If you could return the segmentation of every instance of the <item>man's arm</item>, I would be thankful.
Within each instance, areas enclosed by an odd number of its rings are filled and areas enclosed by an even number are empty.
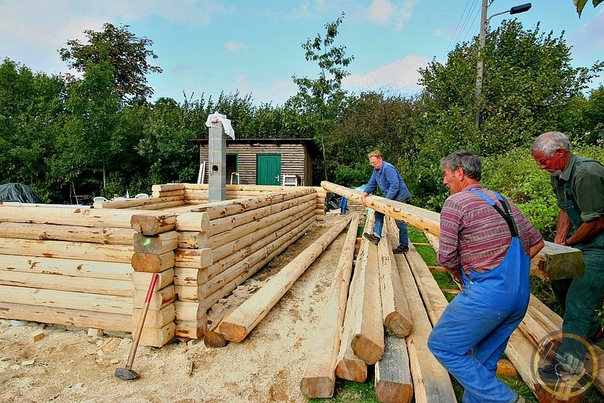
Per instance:
[[[572,227],[572,223],[566,212],[564,210],[560,210],[557,222],[557,227],[556,234],[554,239],[554,243],[563,245]]]
[[[566,240],[566,244],[570,246],[581,243],[587,242],[604,229],[604,216],[600,216],[600,218],[596,220],[588,222],[583,222],[576,232],[572,236]]]
[[[544,241],[540,241],[539,243],[535,245],[530,248],[529,257],[532,259],[545,245]]]

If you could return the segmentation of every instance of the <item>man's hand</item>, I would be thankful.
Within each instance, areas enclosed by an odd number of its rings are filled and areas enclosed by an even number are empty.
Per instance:
[[[560,366],[566,371],[571,374],[581,374],[584,370],[584,365],[583,361],[576,357],[572,355],[567,353],[562,358],[560,361]]]
[[[363,206],[366,206],[366,198],[368,194],[369,193],[363,192],[363,195],[362,193],[361,199]]]

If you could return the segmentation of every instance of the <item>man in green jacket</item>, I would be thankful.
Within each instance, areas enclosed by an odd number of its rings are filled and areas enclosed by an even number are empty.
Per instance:
[[[587,350],[586,341],[596,343],[604,338],[603,328],[595,313],[596,305],[604,288],[604,166],[599,162],[581,157],[571,152],[568,138],[560,132],[548,132],[540,135],[534,142],[530,152],[541,168],[551,174],[551,183],[560,209],[554,243],[571,246],[582,251],[585,263],[585,273],[583,277],[550,281],[552,289],[564,312],[563,332],[564,336],[557,355],[557,363],[552,363],[555,377],[559,373],[555,370],[556,364],[561,364],[562,368],[572,374],[579,374],[583,369],[583,362]],[[547,378],[549,369],[545,368],[541,375]]]

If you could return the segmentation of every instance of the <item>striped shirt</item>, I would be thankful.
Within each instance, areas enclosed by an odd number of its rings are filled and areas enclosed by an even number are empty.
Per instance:
[[[440,216],[440,244],[438,254],[438,261],[443,267],[455,270],[461,267],[468,273],[472,270],[482,272],[495,268],[503,261],[511,242],[511,235],[509,227],[501,215],[481,197],[469,191],[476,188],[492,200],[497,200],[493,191],[485,189],[479,184],[472,184],[461,191],[448,197],[443,206]],[[513,217],[516,224],[523,249],[528,257],[530,248],[543,240],[542,236],[534,227],[519,211],[510,199],[506,198],[510,206]],[[501,206],[501,202],[496,203]]]

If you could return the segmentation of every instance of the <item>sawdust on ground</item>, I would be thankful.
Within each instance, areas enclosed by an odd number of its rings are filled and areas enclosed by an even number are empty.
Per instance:
[[[128,381],[115,378],[115,368],[124,368],[132,345],[130,333],[106,332],[99,338],[87,336],[87,329],[31,322],[21,323],[0,319],[0,402],[230,402],[307,402],[306,398],[300,393],[299,385],[305,369],[308,353],[312,347],[313,325],[317,323],[337,266],[346,231],[344,231],[306,271],[242,343],[229,343],[225,348],[206,348],[202,340],[175,342],[158,349],[144,346],[138,347],[132,368],[142,376],[138,379]],[[240,286],[229,296],[212,307],[210,317],[239,304],[257,290],[277,272],[329,229],[340,216],[329,213],[325,221],[317,225],[255,275]],[[43,330],[44,337],[37,341],[33,340],[32,333]]]

